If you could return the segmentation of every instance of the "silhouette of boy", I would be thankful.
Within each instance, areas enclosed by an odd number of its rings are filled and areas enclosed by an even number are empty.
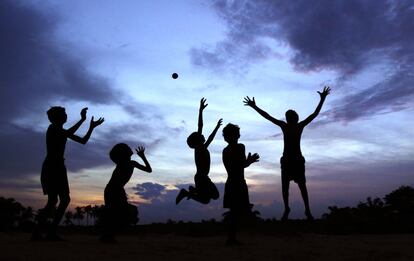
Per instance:
[[[212,198],[215,200],[219,198],[219,192],[214,184],[208,176],[210,168],[210,154],[208,150],[208,147],[214,138],[218,130],[222,124],[222,119],[219,120],[215,128],[210,135],[207,142],[202,134],[203,122],[203,111],[207,106],[206,99],[202,98],[200,102],[198,125],[198,131],[191,134],[187,139],[187,143],[190,148],[194,149],[194,154],[197,171],[194,178],[195,182],[195,188],[190,186],[188,191],[182,188],[176,198],[176,204],[178,204],[183,198],[192,199],[203,204],[208,204]]]
[[[249,200],[248,188],[244,176],[244,169],[251,165],[251,164],[259,161],[259,155],[256,153],[252,154],[248,153],[247,159],[245,153],[245,146],[238,142],[240,135],[240,130],[238,126],[230,123],[223,128],[223,134],[224,140],[229,144],[224,149],[222,155],[223,162],[228,175],[227,180],[225,184],[225,188],[223,204],[224,208],[229,208],[230,212],[228,218],[228,238],[226,244],[229,245],[236,245],[240,243],[236,239],[236,226],[240,215],[246,214],[250,212],[253,206]]]
[[[137,217],[138,213],[136,206],[129,204],[127,200],[127,196],[124,187],[131,177],[135,168],[139,169],[146,172],[151,173],[152,169],[145,155],[145,147],[139,147],[136,150],[137,155],[143,160],[144,165],[130,159],[133,153],[130,147],[124,143],[119,143],[112,148],[109,154],[110,158],[116,165],[110,180],[106,186],[104,192],[105,209],[104,226],[104,233],[100,239],[103,242],[109,243],[115,241],[114,237],[117,229],[120,225],[134,224],[138,221]]]
[[[86,119],[87,108],[83,108],[81,112],[81,119],[74,125],[70,128],[66,130],[62,127],[67,120],[67,115],[64,108],[56,106],[51,108],[46,112],[51,123],[48,128],[46,135],[46,140],[47,154],[42,166],[41,177],[41,183],[44,195],[48,195],[48,200],[46,206],[40,211],[39,218],[39,223],[36,227],[32,235],[32,240],[37,240],[41,239],[46,225],[46,219],[53,216],[53,221],[47,232],[46,239],[56,241],[62,240],[56,233],[57,228],[70,201],[69,191],[69,187],[66,168],[64,162],[64,156],[65,146],[68,138],[82,144],[86,144],[95,128],[104,122],[103,117],[95,121],[93,116],[90,122],[90,126],[84,137],[82,138],[74,134]],[[59,198],[60,201],[55,214],[54,211]]]
[[[284,140],[284,148],[283,155],[280,160],[281,166],[282,189],[283,199],[285,207],[284,213],[282,217],[282,221],[287,220],[290,212],[289,203],[289,185],[292,180],[298,184],[305,206],[305,214],[308,220],[314,220],[310,210],[305,174],[305,159],[301,152],[300,143],[301,137],[304,127],[308,125],[319,114],[326,97],[330,92],[331,88],[325,86],[322,92],[318,92],[320,96],[320,101],[314,112],[304,120],[300,122],[298,114],[293,110],[289,110],[285,112],[286,122],[274,118],[257,106],[253,97],[252,101],[247,95],[244,100],[245,105],[253,108],[262,116],[282,129]]]

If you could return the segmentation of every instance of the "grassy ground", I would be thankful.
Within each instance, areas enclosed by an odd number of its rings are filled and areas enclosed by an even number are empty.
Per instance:
[[[225,247],[225,234],[213,235],[186,235],[174,233],[143,232],[131,233],[118,237],[118,243],[110,245],[98,243],[97,236],[92,233],[83,233],[62,231],[67,241],[63,242],[29,242],[29,234],[17,232],[7,233],[0,233],[0,259],[9,261],[18,260],[97,260],[101,261],[108,260],[149,260],[153,261],[160,260],[166,261],[183,260],[206,260],[210,261],[229,260],[317,260],[371,260],[375,261],[386,260],[414,260],[414,234],[338,235],[291,231],[283,231],[279,233],[262,233],[243,231],[240,235],[240,240],[245,244],[235,247]]]

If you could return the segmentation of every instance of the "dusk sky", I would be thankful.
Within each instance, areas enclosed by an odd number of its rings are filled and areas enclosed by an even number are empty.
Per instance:
[[[66,107],[68,122],[63,126],[67,129],[80,119],[80,110],[88,106],[88,119],[77,133],[82,136],[86,133],[90,117],[105,117],[105,122],[95,130],[88,144],[82,145],[68,140],[65,157],[72,199],[70,207],[92,204],[103,204],[103,191],[115,167],[107,154],[115,143],[124,142],[133,147],[144,145],[153,170],[150,174],[137,170],[126,187],[130,202],[138,205],[142,223],[176,220],[220,219],[223,212],[222,197],[226,173],[220,156],[225,144],[220,130],[210,146],[211,160],[210,178],[220,189],[220,199],[207,205],[185,200],[176,207],[175,198],[179,189],[193,183],[195,171],[193,151],[186,144],[186,137],[197,128],[199,99],[205,97],[209,105],[204,112],[204,135],[209,136],[219,118],[223,118],[224,125],[230,122],[241,127],[240,142],[246,145],[246,151],[260,153],[260,162],[245,170],[251,201],[265,218],[280,217],[283,211],[279,162],[283,148],[283,137],[280,129],[243,104],[243,96],[255,96],[257,105],[276,118],[285,120],[284,114],[287,109],[295,109],[302,120],[314,111],[319,101],[319,93],[326,84],[332,89],[318,118],[305,129],[302,138],[302,151],[306,161],[306,175],[311,205],[315,218],[326,212],[329,205],[351,206],[368,197],[381,197],[402,185],[414,185],[414,1],[307,1],[257,0],[253,1],[195,0],[163,1],[23,1],[1,0],[0,5],[0,154],[0,196],[13,197],[24,204],[39,208],[47,202],[40,185],[40,170],[46,153],[45,136],[49,122],[45,113],[52,105]],[[297,184],[291,183],[291,200],[292,218],[304,218],[304,208]],[[170,77],[175,72],[180,76],[175,80]]]

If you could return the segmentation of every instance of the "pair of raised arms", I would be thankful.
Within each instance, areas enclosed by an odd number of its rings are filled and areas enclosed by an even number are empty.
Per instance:
[[[243,101],[245,106],[249,106],[256,110],[258,113],[268,120],[277,125],[281,127],[285,125],[286,123],[275,118],[271,116],[266,112],[261,109],[256,105],[255,98],[250,99],[250,97],[246,96]],[[320,96],[320,101],[314,112],[301,122],[299,124],[305,126],[311,122],[319,113],[325,100],[326,96],[330,94],[331,89],[327,86],[325,86],[322,92],[318,91],[318,93]]]
[[[75,133],[86,119],[86,116],[88,108],[86,107],[81,110],[80,116],[81,114],[81,119],[74,125],[70,128],[66,130],[67,136],[69,138],[73,140],[82,144],[86,144],[90,137],[94,128],[95,128],[100,125],[104,122],[104,118],[100,117],[99,119],[95,121],[93,115],[91,119],[89,128],[87,132],[84,137],[80,137],[76,135],[75,134]]]

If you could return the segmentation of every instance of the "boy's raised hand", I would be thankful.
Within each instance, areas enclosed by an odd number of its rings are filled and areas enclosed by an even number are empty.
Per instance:
[[[90,125],[91,128],[95,128],[100,125],[104,122],[104,118],[100,117],[98,120],[94,121],[94,117],[92,116],[91,120]]]
[[[247,162],[248,160],[249,164],[253,163],[258,162],[260,157],[259,154],[255,153],[252,155],[249,151],[247,158]]]
[[[221,119],[223,118],[219,119],[217,123],[216,128],[218,128],[223,125],[222,124],[223,119]]]
[[[255,107],[256,105],[254,96],[251,100],[247,95],[246,97],[245,97],[243,102],[245,106]]]
[[[145,147],[141,146],[139,146],[136,150],[138,156],[142,157],[140,158],[145,157]]]
[[[318,90],[319,96],[320,94],[321,99],[325,99],[327,95],[329,95],[331,90],[329,86],[325,86],[322,92],[319,92]]]
[[[200,108],[199,108],[201,111],[205,109],[208,105],[207,103],[206,105],[206,99],[203,97],[200,101]]]
[[[81,119],[84,120],[86,119],[86,115],[87,113],[88,107],[86,107],[82,109],[80,115],[81,115]]]

